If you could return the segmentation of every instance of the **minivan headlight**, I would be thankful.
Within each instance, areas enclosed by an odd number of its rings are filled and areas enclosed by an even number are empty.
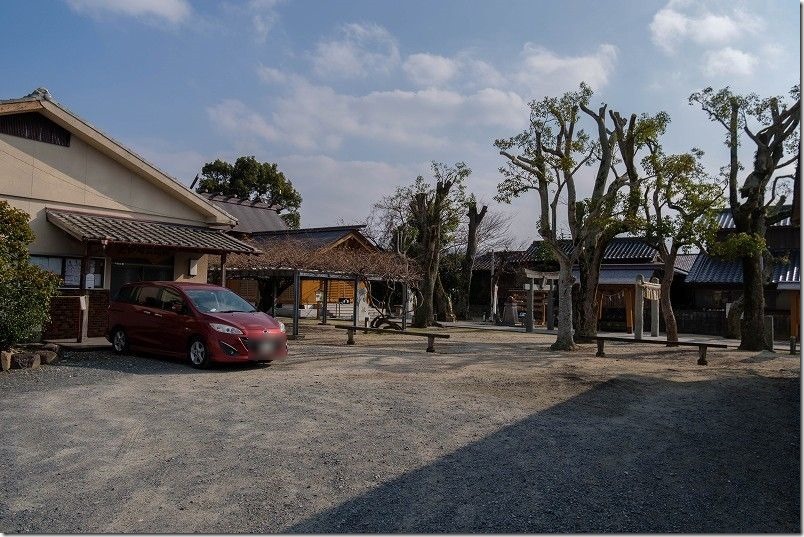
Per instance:
[[[241,335],[244,333],[241,330],[233,326],[225,324],[215,323],[210,323],[210,326],[215,330],[222,333]]]
[[[279,327],[281,331],[281,332],[286,333],[286,326],[284,323],[280,321],[279,323]]]

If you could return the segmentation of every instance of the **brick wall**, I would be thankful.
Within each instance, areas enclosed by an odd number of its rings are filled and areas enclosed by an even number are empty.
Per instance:
[[[61,289],[60,294],[51,300],[51,322],[43,329],[43,339],[59,339],[76,338],[80,331],[80,310],[79,297],[81,293],[79,289]],[[89,296],[89,304],[88,337],[103,337],[106,333],[108,316],[107,312],[109,301],[109,290],[98,289],[85,291]]]
[[[50,322],[43,329],[42,335],[43,339],[60,339],[73,338],[77,337],[80,328],[79,321],[79,301],[77,296],[56,296],[51,299],[50,310]]]

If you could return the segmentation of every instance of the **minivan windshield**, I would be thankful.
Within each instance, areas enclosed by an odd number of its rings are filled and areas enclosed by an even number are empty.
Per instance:
[[[254,307],[232,291],[224,289],[185,289],[185,293],[196,308],[205,313],[224,313],[247,312],[249,313],[257,311]]]

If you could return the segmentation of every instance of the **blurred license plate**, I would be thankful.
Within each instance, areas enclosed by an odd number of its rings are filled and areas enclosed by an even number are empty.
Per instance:
[[[261,354],[267,354],[273,352],[275,348],[275,341],[262,341],[257,346],[257,352]]]

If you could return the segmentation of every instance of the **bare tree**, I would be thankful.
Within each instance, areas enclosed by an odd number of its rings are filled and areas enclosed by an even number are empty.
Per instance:
[[[413,196],[409,205],[411,218],[417,231],[418,258],[422,271],[422,282],[421,286],[422,304],[414,313],[414,326],[423,327],[432,325],[435,321],[434,297],[437,287],[444,291],[439,279],[439,267],[445,236],[454,231],[457,226],[456,217],[457,204],[451,203],[450,194],[454,186],[460,192],[464,181],[472,172],[463,162],[452,166],[433,162],[432,167],[433,175],[436,183],[434,188],[420,188]]]

